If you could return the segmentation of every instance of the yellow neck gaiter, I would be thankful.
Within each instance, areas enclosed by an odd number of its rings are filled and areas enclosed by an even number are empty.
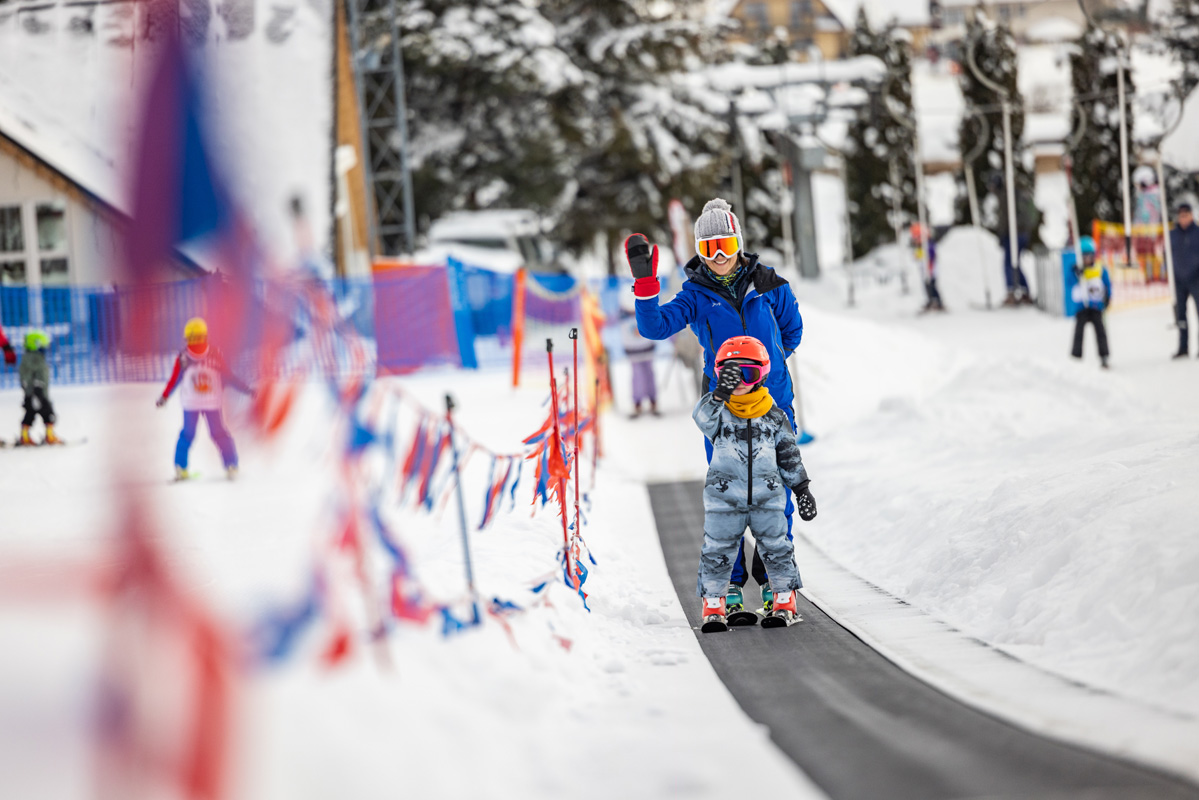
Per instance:
[[[732,395],[726,403],[729,409],[735,416],[745,419],[757,418],[763,416],[770,411],[773,406],[773,400],[770,394],[764,386],[760,386],[756,389],[743,395]]]

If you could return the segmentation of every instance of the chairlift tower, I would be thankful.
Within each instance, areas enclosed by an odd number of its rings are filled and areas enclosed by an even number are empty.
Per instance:
[[[415,245],[415,223],[406,117],[405,86],[396,0],[347,0],[352,62],[362,128],[362,146],[368,207],[369,252],[373,255],[390,256],[414,251]],[[383,47],[368,46],[364,43],[386,41]]]

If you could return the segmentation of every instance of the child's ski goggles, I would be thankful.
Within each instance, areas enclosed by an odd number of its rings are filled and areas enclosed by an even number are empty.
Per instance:
[[[737,254],[740,248],[737,236],[723,236],[713,238],[696,240],[696,250],[699,255],[705,258],[715,258],[718,253],[730,258]]]
[[[761,365],[753,364],[738,365],[741,373],[742,382],[748,385],[754,385],[762,381],[765,377],[765,373],[764,369]]]
[[[747,385],[755,385],[761,382],[769,372],[768,368],[763,365],[752,363],[731,363],[726,361],[719,365],[717,369],[722,369],[726,366],[735,366],[739,369],[742,382]]]

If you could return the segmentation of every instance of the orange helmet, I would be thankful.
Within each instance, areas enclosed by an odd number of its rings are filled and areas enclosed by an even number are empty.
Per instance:
[[[736,336],[728,339],[721,345],[716,354],[715,363],[717,370],[727,361],[735,361],[739,363],[755,364],[759,366],[756,381],[744,381],[748,383],[757,383],[763,381],[770,371],[770,359],[768,351],[761,341],[751,336]]]

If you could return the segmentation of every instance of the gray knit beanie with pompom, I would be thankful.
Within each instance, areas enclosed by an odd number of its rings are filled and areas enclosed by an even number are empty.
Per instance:
[[[739,249],[743,250],[745,246],[740,223],[728,202],[721,198],[716,198],[706,203],[694,226],[694,232],[696,240],[700,240],[723,236],[737,236]]]

